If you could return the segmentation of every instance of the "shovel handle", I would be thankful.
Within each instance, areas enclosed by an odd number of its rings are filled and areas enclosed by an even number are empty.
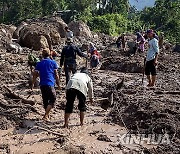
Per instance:
[[[109,98],[98,98],[93,101],[100,101],[109,100]],[[87,100],[88,103],[90,100]]]

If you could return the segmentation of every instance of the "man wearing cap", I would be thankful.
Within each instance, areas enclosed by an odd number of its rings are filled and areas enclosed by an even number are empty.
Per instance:
[[[55,85],[55,81],[56,82],[59,89],[60,89],[59,77],[57,69],[58,69],[58,67],[57,63],[53,60],[50,59],[50,54],[51,54],[49,49],[44,49],[42,52],[43,60],[37,63],[33,76],[32,88],[33,90],[34,84],[35,82],[37,77],[40,76],[40,87],[42,95],[43,103],[45,111],[45,116],[44,114],[43,120],[48,120],[49,116],[49,114],[51,110],[54,106],[56,99]]]
[[[156,75],[156,68],[159,51],[159,48],[158,41],[155,37],[154,39],[154,34],[153,30],[148,30],[147,33],[147,35],[150,40],[148,43],[149,45],[149,47],[146,58],[145,73],[147,76],[147,78],[149,82],[148,86],[151,87],[153,87],[155,85]]]
[[[73,75],[76,71],[76,57],[77,53],[80,57],[86,57],[87,59],[87,55],[83,53],[82,53],[80,49],[74,45],[73,46],[73,42],[72,38],[67,38],[67,46],[64,47],[61,54],[60,65],[61,68],[64,63],[64,67],[66,79],[66,84],[67,84],[70,78],[70,74],[72,71]]]
[[[68,122],[70,115],[73,111],[73,107],[76,96],[79,101],[78,108],[80,111],[80,124],[82,127],[84,118],[84,113],[86,110],[86,98],[88,94],[90,102],[91,103],[93,103],[93,88],[92,79],[89,77],[87,68],[85,67],[83,67],[80,72],[81,73],[75,73],[69,81],[66,88],[66,99],[67,101],[65,111],[65,118],[64,116],[65,122],[64,127],[67,128],[68,126]]]

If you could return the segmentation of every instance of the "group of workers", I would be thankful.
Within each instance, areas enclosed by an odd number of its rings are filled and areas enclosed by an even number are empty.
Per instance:
[[[135,55],[136,52],[144,53],[145,51],[145,44],[148,43],[149,49],[148,47],[147,55],[144,61],[144,71],[147,77],[148,81],[149,82],[147,86],[149,87],[153,87],[155,86],[156,74],[157,58],[158,60],[159,49],[162,49],[163,47],[163,42],[164,36],[162,32],[161,32],[159,36],[158,36],[156,32],[151,29],[148,29],[144,34],[139,32],[136,33],[137,38],[136,39],[135,45],[133,48],[133,54]],[[124,51],[125,47],[125,38],[123,33],[117,40],[116,43],[118,48],[122,48]]]
[[[45,111],[43,118],[43,120],[49,120],[49,114],[51,110],[54,106],[56,101],[56,96],[55,85],[57,84],[58,89],[61,90],[60,83],[60,72],[62,67],[64,66],[64,70],[66,78],[66,103],[64,121],[64,127],[67,128],[68,126],[69,115],[73,112],[73,107],[76,96],[79,101],[78,109],[80,110],[80,125],[83,125],[84,115],[85,110],[86,112],[86,97],[89,96],[89,102],[93,104],[93,86],[92,81],[89,75],[89,72],[87,66],[81,68],[79,73],[77,70],[76,55],[88,59],[88,55],[81,51],[78,47],[73,44],[73,32],[69,30],[69,28],[65,26],[67,40],[66,41],[66,46],[62,49],[60,61],[60,65],[59,66],[55,60],[56,55],[53,57],[52,51],[48,48],[42,50],[42,56],[41,60],[30,54],[28,63],[29,63],[33,76],[32,85],[31,89],[33,89],[35,84],[38,77],[40,77],[40,87],[42,95],[43,104]],[[90,42],[88,52],[90,55],[90,64],[91,68],[96,68],[99,63],[100,54],[95,47],[93,43]],[[33,69],[34,66],[34,71]]]
[[[36,67],[33,72],[32,90],[36,81],[37,77],[40,77],[40,85],[45,113],[42,120],[48,120],[50,111],[54,107],[56,100],[55,84],[57,84],[58,89],[60,89],[60,79],[58,71],[64,64],[64,68],[66,79],[66,103],[64,121],[64,127],[67,128],[70,114],[73,112],[73,107],[76,96],[79,101],[78,108],[80,111],[80,124],[82,127],[84,118],[84,113],[86,110],[86,100],[89,95],[89,101],[93,104],[93,85],[92,80],[89,75],[89,71],[88,71],[87,67],[82,67],[79,73],[78,71],[77,73],[76,54],[87,59],[88,55],[82,52],[78,47],[73,44],[73,32],[67,27],[65,28],[67,37],[67,45],[62,49],[60,63],[60,68],[56,61],[52,57],[52,52],[48,49],[42,49],[42,60],[40,61],[36,60],[36,64],[32,65]],[[145,33],[149,40],[148,41],[149,47],[146,58],[145,67],[145,73],[149,82],[148,87],[152,87],[155,85],[156,75],[156,68],[159,51],[159,42],[155,36],[155,32],[153,30],[149,30]],[[97,66],[99,63],[100,55],[93,43],[89,43],[89,51],[91,58],[90,64],[92,68]],[[146,39],[139,33],[137,33],[137,44],[139,45],[138,49],[140,52],[144,52],[144,46]],[[117,47],[120,48],[122,42],[122,48],[125,49],[125,34],[118,38],[117,42]]]

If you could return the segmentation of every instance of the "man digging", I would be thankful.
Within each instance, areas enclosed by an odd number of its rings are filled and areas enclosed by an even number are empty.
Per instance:
[[[80,72],[81,73],[75,73],[69,81],[66,88],[66,99],[67,101],[65,111],[65,118],[64,116],[65,121],[64,128],[68,128],[68,122],[70,115],[73,111],[74,102],[77,95],[77,99],[79,100],[78,108],[80,111],[80,125],[83,126],[84,114],[84,113],[86,110],[86,99],[87,95],[89,95],[90,103],[93,103],[93,86],[92,81],[88,74],[88,71],[86,67],[83,67]]]
[[[148,43],[149,45],[149,47],[146,58],[145,71],[146,76],[147,74],[147,78],[149,82],[150,83],[146,86],[150,87],[154,87],[155,86],[156,74],[157,58],[158,60],[159,49],[158,40],[154,37],[154,33],[153,30],[148,30],[147,33],[147,35],[150,40]]]
[[[51,110],[54,106],[56,99],[55,84],[55,80],[59,89],[60,89],[59,77],[57,69],[58,69],[58,67],[55,61],[50,59],[50,54],[51,54],[49,49],[44,49],[42,52],[43,60],[37,63],[33,76],[32,89],[33,89],[37,77],[40,76],[40,87],[42,95],[43,103],[45,111],[45,116],[44,114],[43,120],[48,120],[49,116],[49,114]]]

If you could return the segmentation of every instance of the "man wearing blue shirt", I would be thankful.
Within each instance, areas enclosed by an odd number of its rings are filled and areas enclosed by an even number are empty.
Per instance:
[[[148,54],[147,52],[146,60],[145,73],[147,76],[147,78],[149,82],[148,86],[151,87],[153,87],[155,85],[156,75],[156,68],[159,51],[159,48],[158,41],[154,36],[154,34],[153,30],[148,30],[147,33],[147,35],[150,40],[148,43],[149,45]]]
[[[58,69],[57,63],[53,60],[50,59],[50,50],[48,49],[44,49],[42,52],[43,60],[37,63],[33,76],[32,90],[37,77],[40,76],[40,87],[42,95],[43,103],[45,111],[45,116],[44,114],[43,120],[48,120],[48,118],[50,111],[54,106],[56,99],[55,84],[56,82],[59,89],[60,89],[59,77],[57,69]]]

